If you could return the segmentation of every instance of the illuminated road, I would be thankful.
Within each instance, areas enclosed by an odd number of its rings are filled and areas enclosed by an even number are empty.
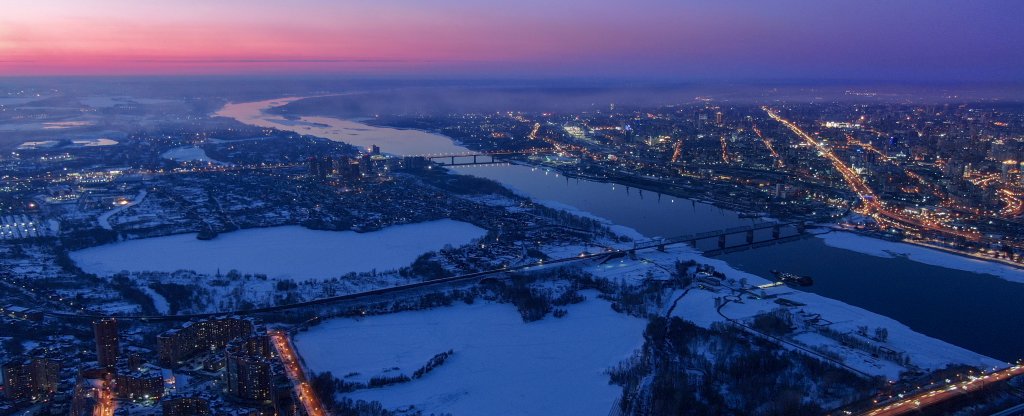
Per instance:
[[[720,136],[721,153],[721,157],[724,163],[728,164],[730,161],[728,153],[728,149],[727,144],[725,137],[726,136]]]
[[[775,160],[777,167],[781,168],[786,166],[782,160],[781,157],[777,152],[769,139],[763,136],[762,132],[756,125],[752,125],[752,129],[756,134],[762,141],[769,152]]]
[[[820,152],[820,154],[831,162],[833,166],[843,177],[849,186],[858,196],[865,206],[865,214],[870,215],[878,222],[892,227],[915,232],[926,230],[963,238],[973,241],[977,241],[981,238],[978,234],[952,229],[937,221],[926,218],[918,219],[889,210],[877,197],[873,191],[861,177],[852,169],[840,160],[833,151],[810,135],[794,123],[783,118],[777,113],[765,105],[762,109],[772,118],[785,126],[795,134]]]
[[[293,348],[286,332],[281,330],[272,330],[269,332],[273,344],[277,351],[279,356],[283,363],[287,374],[295,387],[297,395],[307,414],[311,416],[325,416],[328,414],[321,401],[307,379],[300,363],[298,357]]]
[[[1021,215],[1024,211],[1024,202],[1021,198],[1021,194],[1013,192],[1012,190],[1003,188],[996,191],[1006,206],[1000,211],[1000,215],[1011,218]]]
[[[911,396],[870,410],[861,414],[867,416],[893,416],[916,412],[924,408],[974,392],[982,390],[993,383],[999,381],[1004,381],[1010,378],[1024,374],[1024,366],[1016,365],[1005,369],[978,377],[972,377],[967,381],[946,384],[940,387]]]
[[[116,409],[116,404],[113,399],[113,394],[110,388],[110,381],[103,381],[101,387],[96,390],[96,405],[93,409],[93,416],[113,416]]]

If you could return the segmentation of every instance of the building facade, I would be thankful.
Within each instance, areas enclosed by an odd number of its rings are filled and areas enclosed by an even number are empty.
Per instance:
[[[212,319],[186,323],[182,328],[171,330],[157,336],[158,358],[161,365],[167,367],[171,367],[182,361],[202,352],[207,352],[222,349],[231,341],[237,338],[251,335],[254,330],[254,324],[249,320],[233,317],[217,319]]]
[[[105,366],[109,367],[115,365],[120,354],[119,337],[117,322],[114,318],[107,318],[93,322],[93,324],[96,346],[97,360],[101,366]]]

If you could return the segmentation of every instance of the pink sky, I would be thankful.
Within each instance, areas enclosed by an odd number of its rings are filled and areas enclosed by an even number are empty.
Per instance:
[[[919,71],[956,76],[975,73],[994,78],[1016,73],[1024,59],[1024,32],[1013,16],[1020,17],[1024,2],[1005,1],[963,2],[922,1],[890,2],[745,1],[603,0],[479,0],[462,2],[451,0],[295,0],[138,1],[118,0],[42,0],[6,4],[0,17],[0,75],[257,73],[274,72],[319,73],[447,73],[516,75],[737,76],[756,77],[817,76],[917,77]]]

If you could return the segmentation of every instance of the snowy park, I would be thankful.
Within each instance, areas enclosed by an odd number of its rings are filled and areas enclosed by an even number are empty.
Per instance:
[[[369,317],[364,319],[334,319],[297,336],[297,348],[310,368],[317,372],[327,371],[350,382],[364,382],[374,376],[410,375],[438,353],[452,350],[454,355],[425,376],[406,383],[356,391],[346,396],[356,400],[379,401],[389,408],[414,407],[425,413],[532,415],[582,415],[607,414],[622,390],[611,384],[605,370],[631,355],[643,342],[642,333],[647,321],[614,312],[605,301],[596,299],[596,292],[582,292],[589,300],[567,307],[568,313],[564,318],[549,317],[525,324],[513,305],[482,303]]]

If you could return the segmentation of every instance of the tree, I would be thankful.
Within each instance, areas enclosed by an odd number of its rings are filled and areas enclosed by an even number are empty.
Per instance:
[[[888,332],[886,328],[882,327],[879,327],[875,329],[875,339],[881,342],[886,342],[888,337]]]

